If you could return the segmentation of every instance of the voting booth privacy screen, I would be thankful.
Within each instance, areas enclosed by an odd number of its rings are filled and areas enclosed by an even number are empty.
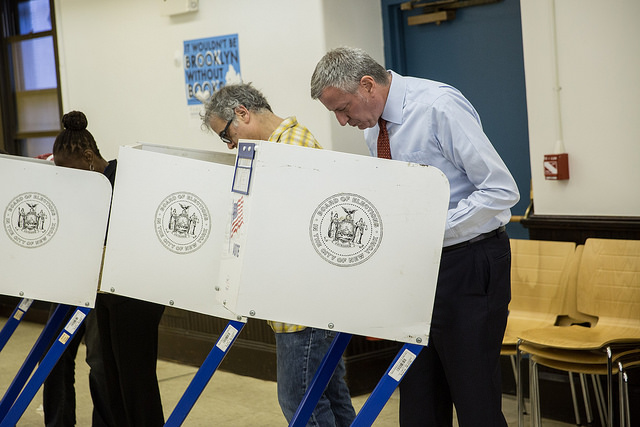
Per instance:
[[[423,344],[427,343],[449,199],[449,184],[443,173],[436,168],[409,163],[266,142],[242,142],[239,147],[233,181],[233,207],[227,218],[226,242],[221,260],[218,301],[232,312],[247,316],[399,341]]]
[[[227,214],[233,205],[230,190],[235,158],[233,154],[165,147],[151,144],[120,147],[107,245],[100,292],[116,294],[219,317],[236,319],[235,315],[222,307],[216,300],[214,291],[219,273],[219,263],[223,245]]]
[[[0,180],[4,183],[0,190],[0,209],[3,225],[0,234],[0,258],[2,262],[2,279],[0,283],[0,294],[77,306],[94,307],[98,283],[111,197],[111,186],[107,178],[100,173],[54,166],[53,162],[41,161],[13,156],[0,155]]]

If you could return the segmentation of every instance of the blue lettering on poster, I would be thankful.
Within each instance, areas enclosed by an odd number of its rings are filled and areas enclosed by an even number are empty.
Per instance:
[[[204,102],[216,91],[227,84],[240,83],[241,79],[239,57],[238,34],[184,41],[184,51],[183,64],[184,68],[187,100],[188,105],[198,105]]]

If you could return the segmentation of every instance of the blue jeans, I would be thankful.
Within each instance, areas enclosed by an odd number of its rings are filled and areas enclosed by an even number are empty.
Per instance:
[[[284,415],[289,423],[292,419],[305,393],[330,346],[336,333],[308,327],[301,331],[290,333],[276,333],[277,359],[277,386],[279,403]],[[316,427],[350,426],[355,418],[355,412],[352,405],[349,391],[344,379],[345,373],[345,362],[341,359],[328,385],[313,412],[307,425]]]

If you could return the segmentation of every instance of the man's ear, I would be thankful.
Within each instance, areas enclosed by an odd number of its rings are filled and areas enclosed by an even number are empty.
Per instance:
[[[241,105],[234,109],[234,111],[239,120],[245,123],[247,123],[250,119],[250,112],[245,106]]]
[[[376,83],[372,76],[366,75],[361,78],[360,83],[360,84],[367,93],[371,93],[374,89],[376,85]]]

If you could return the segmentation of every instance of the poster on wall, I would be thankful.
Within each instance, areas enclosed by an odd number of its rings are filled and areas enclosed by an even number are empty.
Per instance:
[[[199,123],[199,114],[202,108],[202,104],[216,91],[227,84],[239,83],[242,81],[240,71],[238,34],[227,35],[184,41],[184,47],[183,62],[187,103],[190,117]]]

